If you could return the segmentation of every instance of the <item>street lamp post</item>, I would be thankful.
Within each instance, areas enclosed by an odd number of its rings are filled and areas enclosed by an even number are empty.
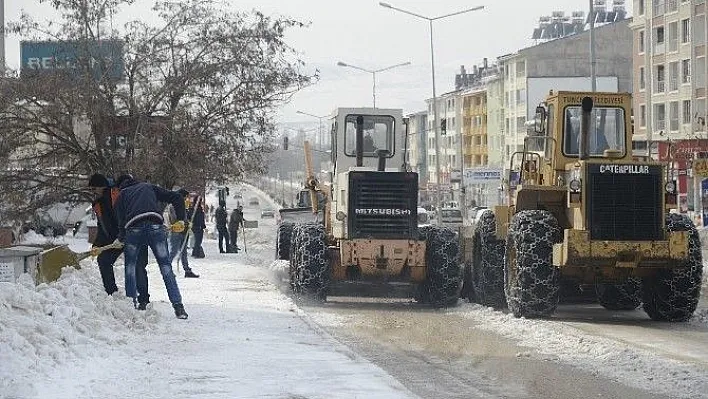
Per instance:
[[[433,43],[433,21],[478,10],[484,9],[484,5],[436,17],[428,17],[402,9],[393,6],[388,3],[380,2],[379,4],[383,7],[398,11],[425,20],[429,21],[430,37],[431,69],[432,79],[432,98],[434,118],[435,151],[436,169],[436,205],[439,214],[441,207],[441,196],[440,189],[441,179],[440,156],[440,132],[436,97],[435,74],[434,48]],[[436,217],[437,223],[440,224],[440,217]],[[461,158],[462,166],[464,166],[464,159]],[[461,170],[462,174],[465,171]]]
[[[387,67],[374,70],[371,70],[350,64],[339,61],[337,64],[338,66],[347,67],[359,70],[365,72],[371,73],[373,77],[373,108],[376,108],[376,73],[382,72],[393,69],[398,67],[410,65],[410,62],[406,62],[393,65]]]

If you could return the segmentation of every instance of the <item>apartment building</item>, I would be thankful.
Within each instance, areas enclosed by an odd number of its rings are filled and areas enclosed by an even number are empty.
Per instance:
[[[550,90],[591,90],[589,31],[579,33],[538,44],[498,58],[498,64],[502,75],[504,122],[502,129],[504,137],[504,149],[502,153],[502,162],[508,161],[511,154],[522,149],[527,131],[527,121],[532,120],[535,108],[545,97]],[[632,91],[632,33],[627,19],[600,26],[595,31],[597,91]]]
[[[668,160],[670,154],[677,168],[684,171],[690,167],[690,160],[699,152],[708,150],[708,135],[705,124],[707,91],[706,34],[706,0],[634,0],[634,17],[631,26],[633,34],[633,66],[635,90],[634,97],[634,148],[644,153],[649,144],[653,158]],[[699,203],[699,178],[688,179],[685,172],[678,172],[679,200],[682,211],[692,210],[694,203]],[[673,154],[668,153],[669,141],[675,150]]]
[[[427,110],[406,115],[408,119],[408,149],[407,158],[412,170],[419,174],[419,187],[426,186],[428,181],[428,169],[429,165],[427,161],[427,145],[428,135]]]
[[[465,169],[486,166],[488,162],[487,107],[487,90],[485,86],[481,86],[463,91],[460,95],[462,102],[462,120],[463,156]]]
[[[439,182],[436,170],[435,122],[436,123],[432,99],[427,99],[427,112],[428,138],[426,143],[428,147],[427,155],[428,171],[428,181],[431,186],[440,183],[442,187],[448,191],[452,188],[450,179],[452,172],[460,170],[461,164],[459,154],[459,147],[461,140],[461,102],[459,98],[460,91],[456,90],[438,96],[435,102],[437,107],[440,133],[440,160],[441,178]],[[451,199],[450,195],[445,195],[446,200]]]

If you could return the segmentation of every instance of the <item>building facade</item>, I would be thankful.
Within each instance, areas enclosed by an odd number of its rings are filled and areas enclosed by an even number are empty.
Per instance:
[[[708,134],[706,130],[707,71],[706,52],[706,0],[634,0],[634,17],[631,26],[633,34],[633,67],[635,91],[634,98],[634,149],[645,154],[649,148],[653,158],[664,160],[673,160],[678,170],[679,196],[680,209],[684,212],[698,210],[694,205],[700,203],[700,178],[691,178],[690,161],[701,152],[708,151]],[[675,149],[682,149],[679,154]]]

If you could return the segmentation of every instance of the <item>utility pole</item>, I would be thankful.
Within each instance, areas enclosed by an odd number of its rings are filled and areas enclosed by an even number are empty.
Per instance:
[[[591,86],[591,92],[597,92],[596,81],[596,59],[594,41],[594,30],[595,12],[594,7],[593,0],[589,0],[590,11],[589,20],[589,31],[590,53],[590,64]]]
[[[4,0],[0,0],[0,27],[2,27],[2,37],[0,37],[0,76],[4,76],[6,68],[6,62],[5,39],[5,16],[4,12],[5,8],[4,4]]]

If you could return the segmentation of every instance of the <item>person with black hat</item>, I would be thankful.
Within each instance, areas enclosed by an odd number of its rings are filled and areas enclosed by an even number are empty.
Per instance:
[[[97,252],[97,248],[113,243],[118,238],[118,222],[114,207],[119,194],[119,189],[111,184],[110,180],[104,174],[96,173],[89,177],[88,187],[93,191],[95,198],[92,207],[97,219],[97,233],[92,243],[92,250]],[[104,288],[109,295],[118,291],[113,266],[119,256],[123,253],[123,249],[112,249],[103,251],[97,256],[97,260]],[[138,253],[136,280],[138,295],[138,309],[145,310],[149,301],[148,280],[146,268],[148,260],[147,246],[143,246]]]
[[[186,245],[184,245],[184,240],[187,239],[187,233],[190,227],[189,225],[189,221],[184,219],[185,229],[181,232],[171,231],[169,237],[170,261],[174,261],[175,258],[181,250],[180,258],[185,274],[185,278],[199,278],[199,275],[194,273],[190,267],[188,261],[188,255]],[[175,209],[172,205],[168,205],[168,221],[170,226],[174,225],[177,221],[177,217]],[[190,192],[181,187],[177,192],[181,195],[185,205]]]
[[[131,176],[125,175],[118,178],[120,191],[116,205],[119,232],[118,239],[124,243],[126,295],[136,301],[136,274],[137,253],[139,248],[145,245],[149,245],[157,262],[171,303],[177,318],[186,320],[188,316],[182,303],[182,299],[169,257],[167,238],[167,231],[163,225],[164,221],[159,201],[169,203],[174,207],[177,221],[171,226],[171,230],[177,232],[184,231],[185,209],[184,200],[180,194],[149,183],[139,182]]]

